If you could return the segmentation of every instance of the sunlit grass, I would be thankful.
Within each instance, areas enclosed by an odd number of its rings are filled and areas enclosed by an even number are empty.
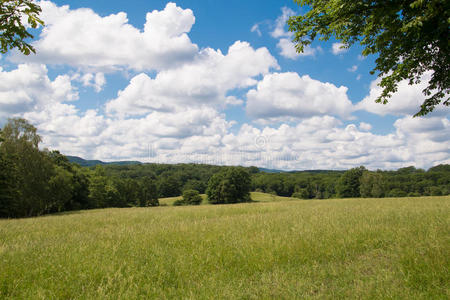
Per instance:
[[[271,194],[258,192],[251,192],[251,197],[253,201],[262,202],[269,202],[284,201],[295,200],[299,200],[299,199],[288,197],[279,196]]]
[[[264,202],[230,205],[203,205],[199,206],[110,209],[85,211],[36,218],[13,220],[0,220],[0,298],[81,299],[101,299],[190,298],[194,299],[343,298],[445,299],[449,297],[450,209],[450,197],[366,199],[348,199]]]

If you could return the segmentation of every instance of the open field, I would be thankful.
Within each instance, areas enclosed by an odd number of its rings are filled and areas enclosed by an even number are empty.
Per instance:
[[[77,299],[99,298],[103,299],[170,298],[214,299],[307,298],[349,298],[442,299],[450,297],[449,283],[450,255],[450,196],[441,197],[365,199],[348,199],[264,202],[230,205],[206,205],[194,207],[167,207],[111,209],[84,211],[28,219],[0,220],[0,298]]]

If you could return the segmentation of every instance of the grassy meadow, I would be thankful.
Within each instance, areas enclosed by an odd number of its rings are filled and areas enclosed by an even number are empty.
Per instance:
[[[361,298],[366,299],[449,299],[450,239],[450,197],[308,200],[284,201],[271,195],[253,194],[258,202],[232,205],[208,205],[181,207],[131,208],[82,211],[26,219],[0,220],[0,299],[143,299],[147,298],[170,299],[296,299],[310,298],[325,299]]]

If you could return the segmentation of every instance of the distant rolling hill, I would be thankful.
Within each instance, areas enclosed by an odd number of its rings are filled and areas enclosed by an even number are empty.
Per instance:
[[[105,162],[98,160],[86,160],[82,158],[75,156],[70,156],[66,155],[66,156],[71,163],[76,163],[80,165],[80,166],[87,167],[99,165],[109,165],[113,164],[118,165],[132,165],[141,164],[141,162],[137,161],[123,161]]]
[[[80,157],[65,155],[71,163],[76,163],[83,167],[89,167],[99,165],[132,165],[143,164],[142,162],[136,161],[120,161],[106,162],[99,160],[87,160]],[[303,172],[310,173],[325,173],[336,172],[340,173],[345,171],[327,170],[313,170],[291,171],[287,171],[275,169],[262,168],[258,168],[260,172],[271,173],[299,173]]]

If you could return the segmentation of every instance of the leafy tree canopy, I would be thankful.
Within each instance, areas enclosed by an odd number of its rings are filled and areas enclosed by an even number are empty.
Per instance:
[[[398,0],[384,1],[362,0],[295,0],[301,6],[309,6],[310,10],[303,15],[291,17],[288,21],[290,31],[295,32],[294,41],[298,52],[302,52],[305,46],[309,45],[318,36],[320,40],[328,40],[332,36],[341,41],[346,49],[358,41],[364,48],[362,55],[378,54],[376,65],[371,74],[377,73],[381,80],[380,85],[383,89],[382,93],[375,102],[386,104],[391,95],[397,91],[398,83],[403,80],[409,80],[409,84],[419,83],[424,72],[432,71],[431,79],[423,92],[426,98],[415,117],[425,115],[431,112],[440,102],[449,107],[450,82],[449,78],[450,70],[449,32],[450,18],[450,0]]]
[[[0,53],[5,53],[9,50],[16,48],[24,54],[28,56],[31,52],[35,53],[35,49],[25,41],[28,38],[33,38],[33,35],[27,30],[27,26],[32,28],[36,28],[40,25],[44,25],[43,21],[38,17],[41,10],[40,6],[30,0],[0,0]],[[23,21],[27,21],[24,25]]]
[[[206,191],[208,197],[208,201],[213,204],[223,204],[245,202],[251,201],[250,195],[251,183],[251,178],[249,173],[244,168],[236,167],[232,167],[224,169],[220,172],[213,175],[208,183],[208,187]]]
[[[366,170],[364,166],[359,166],[361,167],[351,169],[345,172],[341,177],[338,183],[337,188],[337,192],[339,197],[344,198],[356,197],[360,197],[360,180],[363,174]]]

